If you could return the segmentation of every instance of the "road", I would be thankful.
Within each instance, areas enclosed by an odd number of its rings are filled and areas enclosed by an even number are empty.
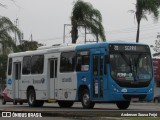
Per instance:
[[[0,111],[2,112],[7,111],[14,112],[28,112],[33,113],[37,112],[38,113],[42,113],[43,118],[44,117],[48,116],[59,117],[79,117],[83,116],[92,117],[102,116],[107,117],[112,117],[116,116],[118,117],[123,115],[121,114],[129,113],[133,114],[134,113],[148,113],[157,113],[157,116],[160,116],[160,103],[131,103],[130,107],[126,110],[119,110],[115,104],[106,103],[96,104],[95,105],[94,109],[83,109],[81,103],[74,103],[74,104],[72,108],[60,108],[57,103],[45,103],[43,107],[41,107],[33,108],[29,107],[27,103],[25,103],[22,105],[13,105],[13,104],[8,102],[6,105],[0,105]]]

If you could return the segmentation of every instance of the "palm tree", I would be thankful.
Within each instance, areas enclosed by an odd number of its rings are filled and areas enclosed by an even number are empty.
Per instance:
[[[105,40],[105,36],[104,29],[102,25],[102,17],[100,11],[94,8],[93,7],[90,3],[81,1],[82,0],[77,0],[79,1],[75,2],[74,6],[73,6],[71,19],[72,29],[71,31],[72,43],[76,43],[76,42],[78,38],[78,29],[79,27],[86,28],[95,35],[96,39],[98,40],[99,36],[104,42]]]
[[[21,35],[21,33],[19,29],[11,22],[9,18],[0,16],[0,43],[1,43],[3,47],[2,50],[3,50],[3,54],[7,54],[8,53],[12,50],[15,52],[17,49],[16,45],[13,40],[11,34],[12,33],[16,33],[20,41]]]
[[[159,12],[158,10],[160,6],[160,0],[137,0],[136,4],[135,5],[136,11],[132,10],[129,11],[136,14],[135,15],[137,22],[137,31],[136,42],[139,42],[140,26],[140,23],[142,19],[146,19],[147,21],[147,16],[145,15],[150,14],[148,15],[152,14],[155,20],[158,20]]]
[[[21,43],[22,44],[17,46],[19,50],[20,51],[24,51],[35,50],[39,47],[44,45],[40,43],[39,43],[36,41],[32,41],[22,40]]]

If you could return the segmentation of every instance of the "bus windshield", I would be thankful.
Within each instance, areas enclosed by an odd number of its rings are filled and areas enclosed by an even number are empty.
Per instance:
[[[110,56],[110,61],[111,75],[114,80],[119,81],[137,82],[148,81],[152,79],[152,67],[151,58],[149,53],[132,53],[134,52],[128,53],[123,52],[119,52],[117,53],[111,53]]]

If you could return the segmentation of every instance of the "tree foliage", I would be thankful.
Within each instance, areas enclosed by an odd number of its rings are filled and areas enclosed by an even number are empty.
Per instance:
[[[98,40],[99,38],[99,37],[104,41],[106,40],[103,26],[102,25],[102,16],[99,10],[95,9],[90,3],[79,0],[76,1],[74,5],[72,11],[71,20],[72,28],[71,33],[72,39],[72,43],[76,43],[76,41],[78,38],[78,28],[80,27],[85,28],[85,27],[92,33],[93,33]]]
[[[13,39],[11,35],[11,33],[16,33],[20,41],[21,37],[21,33],[19,29],[11,22],[9,18],[1,16],[0,17],[0,43],[1,43],[3,48],[2,49],[3,54],[7,54],[11,51],[16,52],[17,50],[16,44],[15,44]]]
[[[1,77],[2,81],[0,81],[0,83],[4,84],[5,82],[6,77],[7,65],[7,55],[0,55],[0,79]]]
[[[32,41],[22,40],[22,41],[21,45],[19,45],[17,46],[20,52],[21,50],[21,52],[24,51],[35,50],[39,47],[43,45],[41,44],[36,41]]]
[[[153,15],[151,16],[155,19],[153,20],[158,20],[159,13],[160,1],[160,0],[137,0],[135,5],[135,9],[137,10],[133,11],[135,10],[131,10],[129,11],[135,14],[135,17],[137,21],[137,31],[136,42],[139,42],[140,26],[140,23],[142,19],[148,20],[147,19],[147,15]]]

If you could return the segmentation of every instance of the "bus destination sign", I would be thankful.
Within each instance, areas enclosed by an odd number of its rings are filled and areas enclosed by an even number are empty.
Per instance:
[[[125,44],[112,44],[109,46],[109,50],[112,51],[125,51],[138,52],[149,52],[149,47],[146,45],[139,45]]]

